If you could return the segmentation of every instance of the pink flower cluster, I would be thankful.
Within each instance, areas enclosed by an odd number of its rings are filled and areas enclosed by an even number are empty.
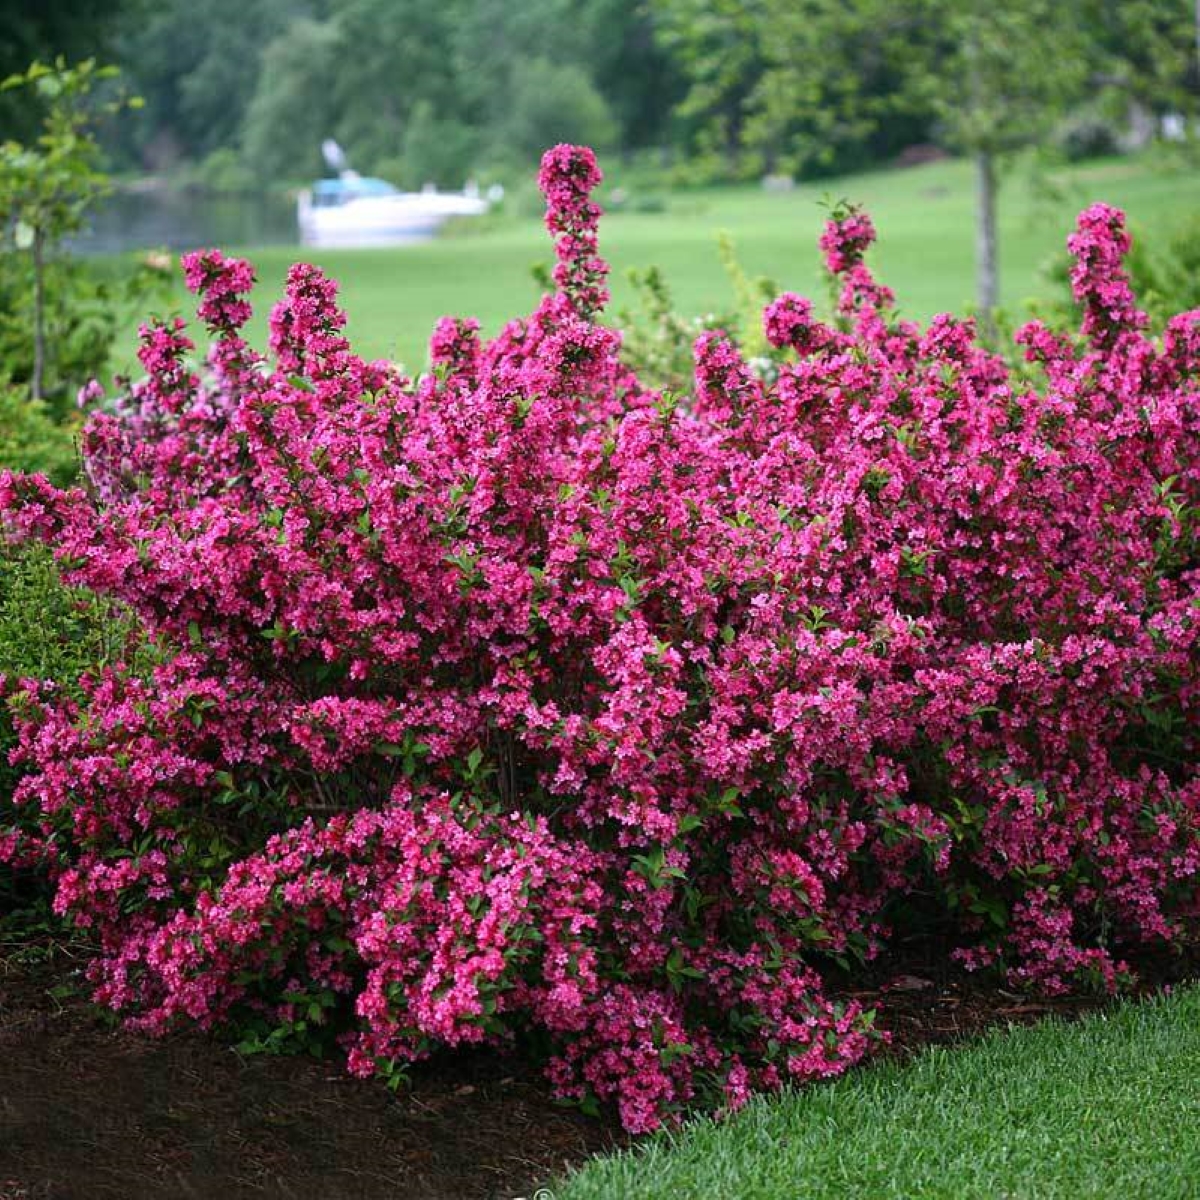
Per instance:
[[[560,291],[584,317],[590,317],[603,307],[609,297],[605,284],[609,266],[598,254],[597,225],[602,211],[589,197],[603,179],[593,153],[589,148],[563,144],[550,149],[543,158],[538,180],[547,202],[546,227],[556,238],[557,262],[552,276]]]
[[[486,343],[474,321],[443,320],[433,337],[433,372],[414,380],[351,353],[332,280],[298,265],[272,314],[269,360],[241,342],[251,269],[211,252],[186,262],[214,340],[205,373],[188,366],[191,344],[175,324],[143,330],[144,381],[96,408],[85,438],[89,487],[63,493],[38,478],[3,476],[0,504],[10,534],[49,542],[70,581],[122,599],[171,653],[148,680],[114,664],[87,681],[80,704],[28,683],[13,698],[26,774],[0,856],[40,854],[57,883],[57,908],[93,932],[100,949],[89,970],[98,998],[153,1032],[185,1019],[282,1044],[338,1043],[356,1072],[390,1074],[442,1044],[510,1043],[534,1030],[553,1047],[549,1073],[564,1096],[616,1103],[629,1129],[646,1130],[696,1104],[735,1108],[754,1090],[843,1072],[876,1038],[870,1014],[835,997],[856,966],[926,932],[950,939],[962,961],[1046,990],[1121,983],[1142,951],[1195,944],[1200,903],[1200,313],[1175,318],[1160,343],[1147,334],[1120,265],[1127,242],[1120,213],[1091,208],[1072,239],[1083,334],[1022,329],[1029,367],[1017,375],[976,342],[972,325],[941,315],[926,328],[898,320],[863,260],[875,232],[861,213],[839,213],[821,241],[843,293],[835,325],[789,294],[764,315],[777,366],[768,384],[726,336],[700,337],[692,399],[649,391],[620,360],[620,335],[598,323],[606,269],[596,250],[595,160],[587,149],[560,146],[542,162],[559,291]]]

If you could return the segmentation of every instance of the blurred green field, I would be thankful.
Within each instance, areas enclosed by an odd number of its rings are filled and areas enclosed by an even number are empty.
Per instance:
[[[825,216],[822,200],[844,198],[866,204],[881,234],[873,262],[881,278],[895,289],[903,313],[923,319],[939,311],[965,311],[973,296],[974,248],[972,176],[969,163],[955,161],[846,177],[773,194],[751,186],[662,193],[663,212],[611,212],[601,224],[602,249],[614,266],[614,307],[630,301],[626,270],[656,264],[665,274],[681,311],[692,314],[729,308],[731,292],[716,246],[722,230],[733,237],[739,260],[751,275],[767,275],[783,287],[819,297],[824,295],[815,243]],[[531,265],[551,260],[550,243],[537,218],[501,217],[480,229],[463,228],[428,244],[379,250],[308,250],[298,247],[225,247],[253,259],[260,277],[253,336],[263,339],[266,313],[279,294],[288,265],[297,260],[315,261],[339,281],[355,348],[365,356],[394,358],[416,370],[425,363],[428,333],[443,314],[476,315],[490,333],[537,302]],[[1004,306],[1011,311],[1048,290],[1039,270],[1066,238],[1077,210],[1102,199],[1127,209],[1135,233],[1153,237],[1200,209],[1200,171],[1151,156],[1096,161],[1058,172],[1037,186],[1026,175],[1007,179],[1000,198],[1001,282]],[[131,360],[133,328],[119,358]],[[187,298],[180,287],[179,309],[187,314]]]

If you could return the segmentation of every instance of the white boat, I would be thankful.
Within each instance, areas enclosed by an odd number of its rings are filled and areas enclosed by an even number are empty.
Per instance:
[[[337,177],[322,179],[297,197],[297,215],[301,244],[331,247],[392,245],[427,240],[450,218],[481,215],[504,196],[499,184],[489,189],[485,199],[474,184],[469,184],[460,192],[440,192],[431,183],[419,192],[403,192],[382,179],[361,176],[350,168],[343,150],[334,139],[326,138],[320,147],[327,166]]]
[[[335,247],[392,245],[429,239],[451,217],[479,216],[488,211],[493,196],[484,197],[474,188],[469,187],[460,192],[442,192],[431,186],[417,192],[403,192],[381,179],[361,176],[351,170],[342,170],[337,178],[322,179],[298,196],[297,215],[301,243],[310,246]]]

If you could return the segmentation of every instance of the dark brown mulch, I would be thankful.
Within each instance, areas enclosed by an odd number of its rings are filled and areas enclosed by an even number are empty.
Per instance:
[[[414,1071],[411,1087],[394,1096],[378,1083],[352,1079],[339,1062],[258,1056],[245,1059],[204,1036],[187,1033],[156,1041],[115,1029],[80,998],[55,999],[61,974],[0,964],[0,1200],[233,1200],[244,1197],[308,1200],[488,1200],[533,1194],[538,1183],[620,1140],[616,1125],[555,1104],[542,1077],[514,1060],[480,1053],[447,1056]]]
[[[258,1197],[305,1200],[486,1200],[527,1196],[566,1167],[624,1140],[611,1117],[594,1119],[555,1104],[540,1076],[512,1058],[476,1053],[444,1057],[413,1072],[412,1087],[394,1096],[377,1083],[351,1079],[337,1062],[265,1057],[245,1058],[203,1036],[185,1033],[157,1042],[115,1029],[77,995],[62,996],[63,966],[18,966],[0,959],[0,1200],[204,1200]],[[933,1043],[957,1041],[999,1024],[1026,1023],[1054,1013],[1072,1015],[1098,1006],[1104,1001],[1078,998],[1036,1001],[922,965],[886,972],[878,987],[852,994],[869,1006],[881,1005],[895,1054]]]

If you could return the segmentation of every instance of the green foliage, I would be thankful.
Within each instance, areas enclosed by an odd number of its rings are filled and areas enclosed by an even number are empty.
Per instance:
[[[78,469],[78,460],[74,440],[74,425],[54,420],[45,402],[31,399],[25,390],[11,385],[0,387],[0,468],[43,473],[59,486],[66,486],[75,480]]]
[[[40,545],[34,544],[0,550],[0,672],[9,682],[26,678],[51,681],[73,690],[81,673],[121,659],[125,654],[136,626],[131,617],[112,601],[97,597],[84,589],[64,586],[50,551]],[[0,785],[0,795],[12,790]],[[12,772],[5,759],[3,770]]]
[[[440,117],[453,117],[461,113],[453,69],[449,69],[453,25],[465,17],[460,0],[431,4],[424,0],[338,0],[332,6],[340,44],[332,94],[336,117],[331,133],[346,147],[359,170],[373,172],[380,160],[398,155],[418,101],[425,100]],[[316,141],[325,134],[313,130],[309,135]]]
[[[137,165],[165,168],[181,156],[198,162],[220,146],[234,146],[241,134],[241,126],[260,79],[264,49],[287,30],[295,17],[312,6],[285,0],[162,0],[152,5],[124,3],[118,43],[118,59],[146,102],[145,110],[129,126],[127,137]],[[312,137],[314,154],[323,132],[314,130]]]
[[[25,93],[39,101],[44,113],[41,132],[32,142],[7,141],[0,145],[0,458],[6,466],[43,471],[63,482],[75,472],[70,429],[53,424],[71,420],[74,395],[85,382],[104,373],[114,344],[131,311],[140,311],[169,287],[164,264],[149,257],[131,271],[85,265],[59,252],[62,239],[80,229],[90,206],[109,191],[110,181],[102,166],[95,131],[97,119],[136,102],[117,95],[102,96],[103,86],[118,73],[89,59],[71,68],[61,58],[51,66],[39,63],[3,82],[0,90]],[[13,387],[21,387],[29,401],[22,404]]]
[[[1195,114],[1200,74],[1197,70],[1196,13],[1194,6],[1180,0],[1074,0],[1079,6],[1079,20],[1089,39],[1093,72],[1092,79],[1098,98],[1112,115],[1125,116],[1131,101],[1155,113],[1174,112]]]
[[[1112,155],[1118,151],[1118,132],[1121,126],[1097,104],[1087,103],[1071,111],[1054,131],[1053,145],[1068,161],[1075,162],[1098,157]]]
[[[644,0],[529,0],[517,5],[505,0],[464,0],[453,25],[451,67],[455,76],[455,96],[463,106],[458,115],[484,130],[488,163],[511,156],[517,149],[506,142],[508,110],[529,87],[527,72],[536,59],[575,69],[576,77],[598,92],[617,130],[609,139],[627,149],[654,144],[666,135],[671,108],[678,94],[678,76],[653,34],[653,16]],[[529,163],[521,162],[522,175]]]
[[[622,330],[624,358],[643,381],[667,394],[686,392],[691,386],[694,367],[692,348],[694,341],[705,329],[725,327],[725,322],[717,317],[688,318],[676,311],[671,291],[659,269],[652,267],[642,270],[633,268],[626,274],[635,298],[635,306],[618,312],[617,323]]]
[[[733,238],[725,232],[718,237],[718,254],[726,275],[731,299],[720,311],[691,315],[678,312],[671,289],[659,268],[632,269],[626,274],[635,299],[634,307],[622,309],[616,321],[623,335],[623,357],[643,381],[663,391],[666,397],[684,393],[692,389],[694,367],[693,344],[705,330],[721,330],[739,346],[756,369],[770,373],[776,353],[767,342],[761,316],[764,308],[780,291],[776,283],[765,277],[751,277],[739,260]]]
[[[145,0],[125,0],[121,3],[98,3],[94,0],[29,0],[25,2],[0,5],[0,80],[22,71],[32,62],[52,60],[62,54],[69,62],[110,50],[113,36],[121,19],[141,7]],[[22,140],[35,137],[43,115],[41,105],[28,103],[29,97],[16,92],[0,92],[0,130]]]
[[[656,39],[653,5],[645,0],[590,0],[585,8],[589,41],[580,60],[588,66],[594,80],[619,125],[621,146],[628,153],[639,147],[663,147],[674,138],[672,110],[683,94],[683,76],[678,64],[667,55]]]
[[[495,45],[536,18],[540,8],[513,10],[497,25],[485,26],[486,40],[475,44],[461,24],[452,28],[448,14],[418,3],[410,8],[368,0],[345,0],[327,21],[299,20],[265,49],[258,86],[244,120],[243,143],[246,159],[261,178],[304,178],[322,170],[318,152],[321,136],[332,135],[344,146],[353,165],[415,188],[432,181],[442,186],[458,186],[481,169],[514,162],[524,167],[550,144],[565,140],[586,142],[600,148],[615,146],[622,132],[584,64],[588,38],[570,25],[569,52],[560,59],[522,54],[512,61],[498,54]],[[413,78],[434,81],[417,90],[407,85]],[[345,72],[344,63],[354,60],[355,72]],[[489,95],[483,83],[490,80],[495,92]],[[551,14],[562,25],[563,13]]]
[[[1023,0],[1020,4],[994,5],[977,0],[832,0],[761,0],[760,19],[771,36],[762,35],[763,71],[751,101],[743,139],[762,161],[795,172],[817,172],[894,152],[905,145],[934,136],[945,146],[965,153],[1002,153],[1042,140],[1070,101],[1080,97],[1092,59],[1076,6],[1047,0]]]
[[[701,178],[744,177],[758,168],[758,161],[744,159],[747,123],[757,102],[758,87],[767,63],[767,42],[772,36],[763,1],[733,0],[652,0],[656,34],[661,46],[678,66],[687,84],[677,110],[682,136],[692,162],[691,175]]]
[[[257,189],[261,181],[253,170],[248,166],[244,156],[231,147],[220,147],[209,154],[190,171],[186,173],[188,183],[214,193],[229,195],[249,193]]]
[[[116,68],[99,66],[91,58],[69,68],[61,58],[52,65],[35,62],[23,73],[7,77],[0,86],[2,90],[26,89],[46,108],[42,128],[36,138],[26,142],[9,140],[0,145],[0,212],[4,213],[18,246],[32,247],[38,237],[51,244],[78,230],[89,207],[111,187],[107,175],[101,170],[99,149],[93,128],[99,114],[116,112],[122,101],[96,99],[97,85],[118,75]]]
[[[1042,143],[1067,108],[1084,95],[1094,57],[1086,30],[1080,26],[1080,5],[1053,0],[1023,0],[1022,4],[996,5],[977,0],[922,0],[913,11],[926,10],[945,32],[945,44],[933,47],[938,57],[916,65],[904,84],[929,98],[947,146],[960,152],[999,155]]]
[[[922,84],[932,81],[925,70],[939,41],[938,27],[921,5],[883,0],[854,0],[846,4],[815,0],[800,4],[764,0],[762,18],[772,33],[763,39],[764,65],[745,128],[744,141],[763,163],[793,174],[820,175],[889,156],[909,144],[929,139],[933,108]]]
[[[531,76],[545,78],[545,63],[562,70],[552,81],[564,103],[562,125],[595,134],[598,142],[630,149],[663,141],[679,90],[679,75],[654,35],[652,17],[644,0],[528,0],[518,5],[502,0],[320,0],[266,0],[249,6],[233,0],[165,0],[144,11],[127,0],[118,58],[147,101],[146,110],[127,123],[118,144],[130,164],[162,170],[204,161],[220,148],[240,153],[261,181],[301,181],[320,171],[319,143],[332,135],[360,171],[453,183],[520,155],[524,172],[530,151],[511,142],[510,133],[532,140],[529,128],[549,122],[545,104],[538,105]],[[582,93],[560,86],[568,70]]]
[[[1200,76],[1195,67],[1194,12],[1180,0],[1021,0],[996,6],[980,0],[551,0],[442,0],[255,0],[120,0],[107,6],[59,0],[0,15],[0,75],[37,57],[111,51],[148,103],[107,141],[131,167],[159,170],[202,163],[217,151],[246,156],[263,180],[304,180],[318,170],[321,138],[336,136],[358,169],[460,179],[519,153],[506,139],[510,109],[525,92],[529,66],[539,59],[586,75],[614,122],[621,149],[657,148],[661,162],[686,179],[751,178],[765,171],[828,174],[866,167],[915,144],[1043,143],[1069,93],[1100,114],[1079,127],[1070,144],[1090,145],[1107,120],[1121,126],[1133,104],[1152,114],[1195,112]],[[36,120],[39,106],[0,94],[0,127],[27,132]],[[429,114],[450,143],[442,155],[429,135]]]
[[[40,392],[50,416],[59,421],[67,420],[74,410],[77,391],[84,383],[105,375],[116,340],[123,336],[132,318],[165,303],[172,290],[171,262],[165,255],[151,254],[132,261],[83,261],[59,254],[43,263],[44,300],[42,318],[46,346]],[[0,251],[0,377],[22,386],[28,398],[36,355],[33,265],[28,254]]]
[[[765,308],[782,290],[773,280],[764,276],[750,277],[738,257],[734,240],[728,233],[722,233],[718,239],[719,255],[733,292],[736,307],[735,316],[727,329],[748,357],[761,358],[773,353],[763,328],[762,315]]]
[[[1178,0],[1028,0],[997,5],[986,0],[674,0],[652,0],[658,39],[685,76],[687,92],[677,112],[689,145],[702,159],[720,164],[734,177],[773,168],[812,175],[878,160],[914,143],[933,140],[960,152],[1000,154],[1043,143],[1069,107],[1087,100],[1123,120],[1132,100],[1155,112],[1195,110],[1196,90],[1194,14]]]
[[[1135,290],[1156,325],[1161,326],[1171,315],[1200,307],[1200,216],[1193,213],[1180,222],[1152,238],[1139,238],[1127,263]]]

